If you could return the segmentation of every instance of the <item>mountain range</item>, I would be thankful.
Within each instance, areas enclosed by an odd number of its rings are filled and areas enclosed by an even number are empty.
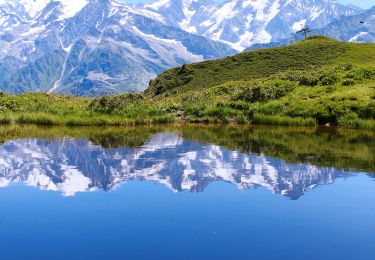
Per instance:
[[[187,63],[219,58],[231,55],[253,45],[279,41],[306,25],[320,30],[333,31],[337,29],[326,26],[334,22],[341,23],[359,16],[364,10],[351,6],[342,5],[330,0],[232,0],[222,3],[216,3],[210,0],[159,0],[150,4],[133,6],[111,0],[1,0],[0,5],[0,90],[11,93],[37,92],[62,93],[83,96],[94,96],[124,92],[144,91],[151,79],[166,69]],[[349,23],[354,29],[346,31],[345,37],[352,41],[371,40],[372,32],[357,32],[358,23]],[[347,28],[347,24],[342,24],[342,28]],[[368,30],[374,28],[369,25]]]
[[[195,34],[201,35],[213,40],[224,42],[236,50],[241,51],[250,46],[257,43],[266,43],[279,40],[287,35],[300,29],[307,24],[314,28],[321,28],[336,19],[360,13],[361,10],[352,6],[348,6],[342,5],[330,0],[230,0],[220,4],[214,2],[210,0],[160,0],[144,6],[145,9],[156,12],[166,18],[169,24]]]
[[[375,7],[356,15],[341,18],[330,23],[323,28],[314,30],[309,35],[324,35],[341,41],[361,43],[370,43],[375,42]],[[268,43],[263,43],[255,44],[247,48],[247,50],[252,50],[260,48],[266,48],[284,46],[288,45],[294,41],[298,41],[304,37],[301,35],[294,35],[291,40],[290,37]]]

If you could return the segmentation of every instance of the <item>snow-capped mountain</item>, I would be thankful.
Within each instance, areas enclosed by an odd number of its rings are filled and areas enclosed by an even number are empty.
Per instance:
[[[148,81],[164,70],[184,63],[188,63],[230,55],[234,53],[232,49],[222,43],[218,43],[171,26],[167,26],[164,17],[144,9],[135,8],[110,0],[16,0],[9,2],[0,2],[0,11],[2,15],[0,22],[0,83],[2,90],[13,93],[18,93],[31,91],[54,92],[60,92],[78,95],[97,95],[137,90],[142,90],[148,85]]]
[[[187,141],[173,133],[164,132],[155,135],[143,145],[137,148],[103,148],[94,144],[87,140],[67,138],[51,140],[31,139],[25,139],[5,142],[0,148],[0,187],[5,187],[12,183],[22,183],[45,190],[59,191],[68,196],[72,196],[79,192],[88,192],[100,189],[105,190],[111,190],[126,182],[137,180],[142,181],[149,181],[163,185],[176,192],[180,191],[201,192],[211,183],[219,181],[230,183],[240,189],[248,189],[256,187],[263,187],[276,194],[280,194],[292,199],[296,199],[319,185],[332,184],[336,178],[350,176],[350,173],[332,168],[322,168],[307,164],[289,164],[284,161],[262,155],[248,154],[226,149],[217,145],[203,144]]]
[[[316,32],[317,33],[323,34],[336,39],[344,41],[364,43],[367,42],[375,42],[375,5],[374,7],[358,15],[343,18],[339,20],[333,22],[328,25],[322,29]]]
[[[356,7],[342,5],[333,0],[229,0],[221,4],[215,3],[210,0],[158,0],[150,4],[144,5],[146,9],[158,13],[167,19],[171,25],[181,28],[185,30],[214,40],[223,42],[240,51],[254,44],[265,43],[279,40],[302,28],[303,26],[308,25],[314,28],[321,28],[338,18],[357,14],[361,11]]]
[[[342,18],[334,21],[323,28],[315,30],[310,33],[311,36],[316,35],[324,35],[328,37],[342,41],[348,42],[365,43],[375,43],[375,7],[371,8],[358,15],[351,16]],[[248,50],[253,50],[261,48],[266,48],[275,47],[286,46],[294,42],[302,39],[304,37],[301,35],[293,35],[294,40],[292,42],[290,38],[285,38],[278,41],[273,42],[264,44],[256,44],[246,49]]]

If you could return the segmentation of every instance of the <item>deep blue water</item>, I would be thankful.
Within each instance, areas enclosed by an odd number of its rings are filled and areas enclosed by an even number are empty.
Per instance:
[[[168,131],[154,134],[141,145],[133,147],[119,146],[106,148],[87,139],[70,137],[46,139],[30,138],[16,138],[5,141],[0,148],[0,259],[375,259],[375,179],[370,169],[348,169],[330,166],[326,162],[321,165],[291,161],[261,153],[243,152],[213,143],[187,139]]]

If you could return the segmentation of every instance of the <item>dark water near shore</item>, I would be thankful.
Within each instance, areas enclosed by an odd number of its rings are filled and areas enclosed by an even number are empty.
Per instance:
[[[112,128],[45,128],[33,126],[2,126],[0,133],[0,259],[272,259],[375,259],[375,150],[375,133],[371,132],[317,128],[203,126],[168,126]]]

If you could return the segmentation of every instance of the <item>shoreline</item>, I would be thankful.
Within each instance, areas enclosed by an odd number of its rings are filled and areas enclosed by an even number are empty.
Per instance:
[[[49,126],[72,126],[99,127],[103,126],[114,127],[139,126],[150,126],[167,124],[196,125],[218,125],[229,126],[233,125],[238,126],[281,126],[312,127],[325,127],[335,129],[357,129],[375,131],[375,120],[353,119],[345,125],[340,125],[336,123],[319,124],[314,118],[303,118],[283,116],[277,115],[273,116],[258,114],[252,118],[245,122],[237,122],[234,118],[224,122],[216,118],[193,118],[185,119],[178,115],[168,114],[161,116],[152,117],[132,118],[122,117],[118,115],[94,114],[76,114],[56,115],[44,113],[0,113],[0,125],[26,125]]]

